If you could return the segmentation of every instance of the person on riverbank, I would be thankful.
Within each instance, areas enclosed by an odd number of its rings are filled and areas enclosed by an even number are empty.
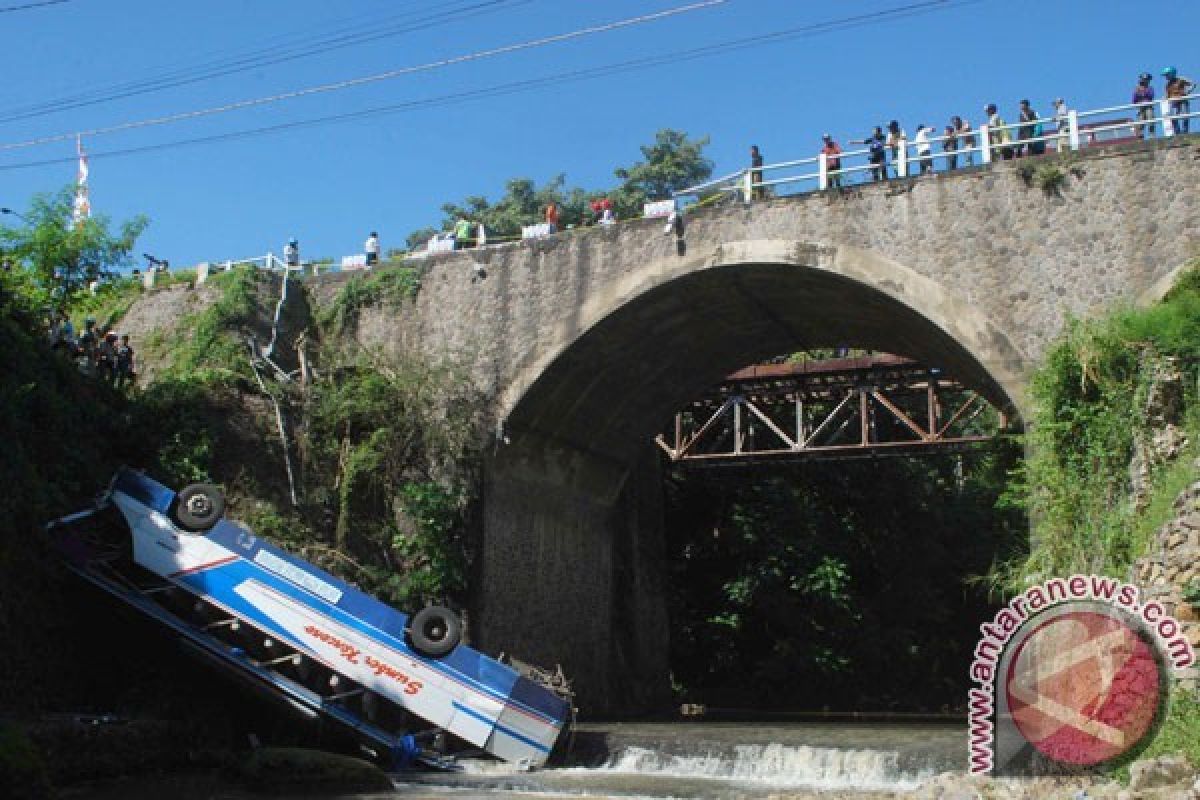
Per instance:
[[[133,383],[136,376],[135,369],[135,354],[130,342],[130,337],[127,333],[120,336],[120,344],[116,347],[115,358],[115,370],[114,387],[119,390]]]

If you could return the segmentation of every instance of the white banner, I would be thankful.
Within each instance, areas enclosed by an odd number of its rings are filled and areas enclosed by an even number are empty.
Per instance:
[[[547,222],[533,225],[522,226],[522,239],[526,239],[537,238],[550,235],[552,233],[550,225]]]
[[[668,217],[676,208],[676,201],[673,199],[644,204],[643,218],[655,218]]]

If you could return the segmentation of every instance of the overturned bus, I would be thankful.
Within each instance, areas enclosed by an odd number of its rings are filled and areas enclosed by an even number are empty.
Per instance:
[[[424,745],[442,731],[504,760],[528,767],[543,766],[568,725],[573,711],[569,696],[463,644],[461,619],[446,607],[430,606],[411,616],[395,610],[303,560],[259,538],[247,528],[223,518],[223,497],[215,486],[198,483],[176,492],[137,471],[121,468],[93,508],[50,522],[46,530],[74,572],[160,623],[199,653],[310,717],[321,716],[347,729],[367,752],[393,768],[419,762],[445,767],[447,761]]]

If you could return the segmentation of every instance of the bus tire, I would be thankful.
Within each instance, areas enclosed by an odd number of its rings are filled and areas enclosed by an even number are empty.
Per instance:
[[[409,626],[409,637],[411,645],[422,655],[435,658],[441,657],[451,652],[462,639],[462,622],[455,613],[441,606],[427,606],[411,618]]]
[[[199,483],[188,485],[178,493],[171,515],[175,523],[180,527],[191,532],[203,532],[212,528],[222,518],[225,502],[221,491],[216,485]]]

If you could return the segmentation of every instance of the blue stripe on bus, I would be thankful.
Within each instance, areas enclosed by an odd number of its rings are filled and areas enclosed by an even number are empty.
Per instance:
[[[209,570],[182,576],[179,580],[201,595],[208,595],[235,612],[295,642],[279,623],[236,593],[235,588],[248,580],[256,580],[300,603],[310,610],[324,614],[415,661],[475,691],[492,696],[506,705],[513,706],[559,728],[566,720],[553,718],[543,710],[528,706],[528,691],[519,692],[526,697],[512,697],[500,688],[482,682],[468,674],[445,666],[441,662],[428,659],[414,652],[402,641],[389,636],[380,636],[380,632],[336,606],[323,603],[316,605],[312,602],[310,593],[254,563],[244,560],[238,560]],[[468,648],[459,647],[451,655],[465,650],[477,664],[487,663],[491,678],[507,679],[509,691],[515,687],[527,688],[512,669]]]
[[[403,640],[409,617],[292,554],[265,541],[248,530],[223,518],[205,535],[213,542],[240,556],[242,560],[191,576],[181,576],[181,581],[201,593],[211,593],[256,621],[266,621],[266,617],[232,591],[243,579],[256,578],[316,611],[325,611],[343,623],[376,640],[389,639],[384,644],[446,676],[499,699],[516,708],[560,727],[565,723],[568,711],[566,702],[522,678],[515,670],[466,646],[457,647],[438,661],[430,660],[412,651]],[[255,562],[253,557],[264,550],[341,592],[342,596],[335,605],[323,600],[315,605],[310,593]],[[174,499],[175,492],[140,473],[125,468],[119,473],[114,487],[166,515]]]
[[[510,728],[490,719],[484,715],[455,701],[452,704],[455,709],[467,715],[494,726],[495,730],[542,752],[549,753],[550,748]]]

